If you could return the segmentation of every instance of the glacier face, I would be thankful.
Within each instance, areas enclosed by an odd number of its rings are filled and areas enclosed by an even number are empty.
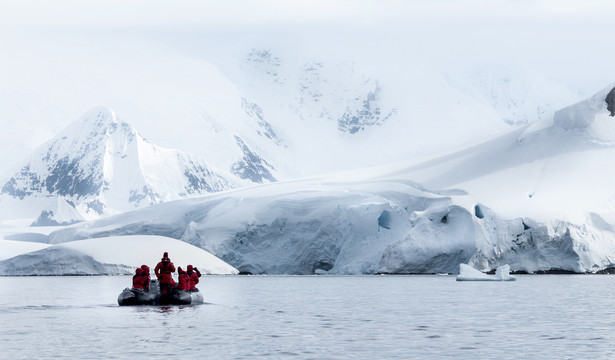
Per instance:
[[[584,224],[575,224],[563,221],[543,223],[521,218],[509,220],[499,218],[491,209],[479,205],[473,212],[455,204],[457,196],[443,196],[417,189],[407,183],[396,181],[379,181],[367,186],[362,182],[330,184],[318,190],[305,190],[308,184],[296,184],[280,193],[264,194],[256,190],[198,199],[162,204],[128,214],[90,222],[85,226],[79,224],[50,234],[50,241],[56,243],[84,238],[133,234],[156,234],[176,237],[211,252],[244,273],[263,274],[294,274],[457,273],[459,263],[469,263],[476,268],[487,271],[508,263],[513,270],[531,272],[557,270],[576,272],[595,272],[615,265],[610,260],[615,254],[613,230],[595,230]]]
[[[272,192],[268,194],[267,189],[239,190],[230,194],[163,204],[138,211],[126,216],[102,219],[85,227],[76,226],[50,234],[50,241],[56,243],[74,239],[135,233],[163,234],[176,237],[210,251],[242,272],[276,274],[312,274],[318,271],[348,274],[354,273],[407,272],[414,268],[418,272],[430,272],[428,268],[410,265],[411,259],[394,265],[386,259],[394,252],[389,246],[395,243],[394,239],[406,235],[409,227],[414,225],[407,218],[412,213],[428,211],[432,218],[426,226],[439,238],[439,227],[456,224],[457,210],[449,211],[450,199],[435,197],[404,183],[380,182],[367,186],[360,183],[344,184],[329,185],[319,190],[304,190],[304,184],[276,184],[268,185]],[[453,252],[466,246],[456,241],[442,248]],[[452,272],[459,263],[451,259],[451,266],[441,266]],[[390,214],[385,227],[381,218],[383,214]],[[451,222],[441,222],[448,215]],[[412,245],[422,247],[422,240]],[[282,193],[278,193],[277,187],[283,187]]]
[[[332,185],[317,191],[296,190],[274,195],[250,194],[245,191],[212,199],[205,198],[162,204],[125,215],[89,222],[87,226],[77,225],[50,234],[50,241],[57,243],[85,238],[131,234],[153,234],[174,236],[211,252],[244,273],[263,274],[312,274],[317,273],[346,274],[405,273],[456,273],[460,263],[469,263],[481,270],[491,270],[508,263],[514,271],[538,272],[557,269],[575,272],[591,272],[614,266],[609,260],[615,253],[615,249],[596,251],[598,244],[588,248],[588,240],[598,240],[606,247],[613,238],[613,232],[602,230],[602,234],[583,225],[557,221],[547,224],[534,222],[530,219],[502,220],[491,210],[483,206],[480,214],[453,204],[451,197],[429,194],[400,182],[382,181],[367,187],[362,183]],[[383,213],[388,220],[382,221]]]

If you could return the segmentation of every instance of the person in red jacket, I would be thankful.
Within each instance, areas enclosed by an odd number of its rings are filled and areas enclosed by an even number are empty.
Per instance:
[[[180,267],[178,267],[178,288],[185,291],[189,290],[190,286],[190,278],[186,272]]]
[[[196,284],[200,283],[199,282],[199,277],[201,277],[201,273],[199,272],[198,268],[191,266],[193,265],[188,265],[187,269],[187,273],[190,279],[190,285],[189,290],[195,290],[196,288]]]
[[[135,289],[144,289],[144,283],[142,274],[142,270],[141,268],[137,268],[133,277],[132,282],[132,288]]]
[[[146,265],[142,265],[141,267],[142,271],[143,283],[143,288],[147,291],[149,291],[149,287],[151,279],[150,274],[150,270],[148,266]]]
[[[167,252],[164,252],[163,256],[160,262],[156,265],[155,270],[155,274],[159,281],[160,285],[161,294],[170,294],[173,288],[176,284],[171,274],[175,271],[175,267],[169,258]]]

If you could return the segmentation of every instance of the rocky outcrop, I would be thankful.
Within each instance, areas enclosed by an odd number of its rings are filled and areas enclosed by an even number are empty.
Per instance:
[[[611,117],[615,116],[615,88],[613,88],[607,95],[605,99],[606,105],[607,103],[607,108],[610,113]]]

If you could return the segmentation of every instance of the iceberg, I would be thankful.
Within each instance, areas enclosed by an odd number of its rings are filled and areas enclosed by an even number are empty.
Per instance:
[[[464,264],[460,264],[459,269],[459,274],[456,279],[458,281],[515,281],[517,278],[510,276],[510,269],[509,265],[504,265],[497,268],[495,275],[489,275],[481,272],[475,269],[468,265]]]

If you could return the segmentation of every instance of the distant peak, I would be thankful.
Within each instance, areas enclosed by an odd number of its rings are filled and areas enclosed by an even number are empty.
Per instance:
[[[59,138],[82,138],[86,137],[90,139],[105,137],[120,130],[131,138],[137,134],[136,130],[126,123],[117,119],[115,112],[111,109],[106,107],[95,107],[83,115],[69,126],[65,131],[60,134]]]
[[[92,109],[82,116],[80,121],[88,123],[107,125],[115,123],[118,123],[115,113],[112,109],[105,107],[96,107]]]

